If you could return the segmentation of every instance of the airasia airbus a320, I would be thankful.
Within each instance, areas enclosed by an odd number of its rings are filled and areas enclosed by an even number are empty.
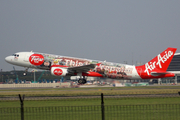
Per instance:
[[[128,80],[135,79],[150,79],[157,78],[174,77],[175,73],[172,72],[174,71],[166,71],[177,49],[175,48],[167,48],[167,49],[145,64],[140,66],[136,66],[110,62],[94,60],[80,58],[70,57],[58,55],[54,55],[45,53],[31,52],[19,52],[5,58],[5,61],[11,64],[28,68],[33,68],[52,71],[51,72],[51,74],[55,76],[80,76],[79,83],[82,84],[86,83],[86,76],[97,77],[101,77],[115,79],[124,79]]]

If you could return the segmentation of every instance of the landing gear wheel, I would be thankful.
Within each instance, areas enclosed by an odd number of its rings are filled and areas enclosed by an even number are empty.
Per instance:
[[[86,79],[79,79],[78,82],[80,84],[85,84],[87,82]]]
[[[78,82],[79,84],[83,84],[83,79],[79,79]]]
[[[26,68],[24,73],[22,74],[25,76],[26,76],[29,68]]]
[[[85,84],[87,82],[86,79],[83,79],[83,84]]]

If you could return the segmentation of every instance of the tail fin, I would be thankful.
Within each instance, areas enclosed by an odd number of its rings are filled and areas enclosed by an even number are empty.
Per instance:
[[[140,71],[137,71],[140,76],[142,76],[142,72],[143,74],[143,76],[148,76],[148,78],[152,75],[156,73],[158,73],[160,76],[160,73],[167,74],[167,72],[166,71],[175,53],[177,49],[175,48],[167,48],[167,49],[158,55],[150,61],[144,65],[140,66],[137,66],[136,68],[137,70],[141,69],[141,73],[138,72]]]

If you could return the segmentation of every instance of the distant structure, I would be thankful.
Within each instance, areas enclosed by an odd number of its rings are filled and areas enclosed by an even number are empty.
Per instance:
[[[180,53],[176,53],[173,58],[167,70],[168,71],[179,71],[180,73]]]
[[[170,83],[174,81],[175,84],[180,83],[180,53],[175,53],[173,58],[167,70],[168,71],[176,71],[177,73],[175,76],[174,80],[171,80]],[[160,80],[157,81],[162,82],[163,82],[163,80],[167,81],[167,79],[162,79],[162,81]]]

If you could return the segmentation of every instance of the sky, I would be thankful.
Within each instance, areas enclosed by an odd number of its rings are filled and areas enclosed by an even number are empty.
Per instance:
[[[20,51],[30,51],[55,54],[60,55],[97,60],[120,63],[127,61],[128,64],[134,64],[137,62],[141,62],[146,63],[164,50],[169,47],[173,47],[177,48],[177,52],[180,52],[180,0],[31,0],[27,1],[23,0],[1,0],[0,4],[0,68],[4,71],[13,70],[13,66],[5,62],[4,58],[7,56]],[[22,67],[15,67],[19,70],[26,70]]]

